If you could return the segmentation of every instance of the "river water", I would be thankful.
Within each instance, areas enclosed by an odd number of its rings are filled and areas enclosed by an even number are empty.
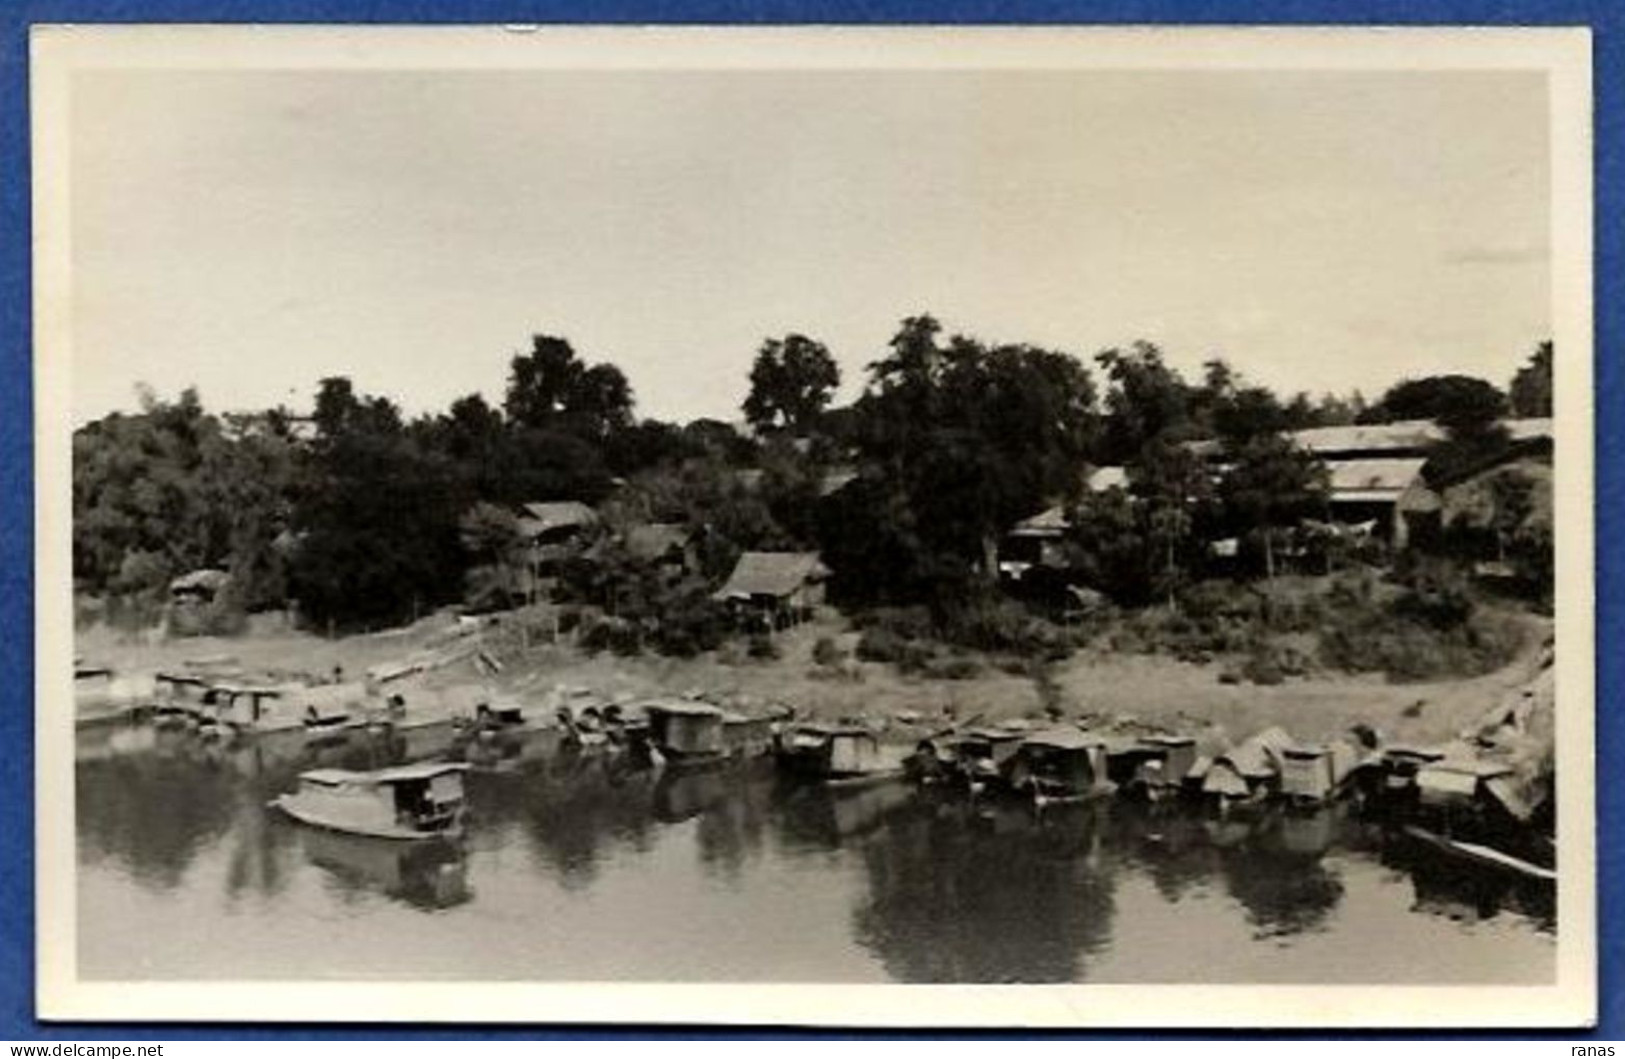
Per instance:
[[[850,982],[1547,983],[1555,974],[1555,915],[1550,892],[1446,863],[1344,810],[1304,816],[1273,811],[1220,820],[1192,808],[1105,802],[1033,814],[1027,806],[972,806],[896,784],[838,795],[781,781],[767,761],[684,776],[631,770],[613,756],[573,753],[543,733],[519,754],[467,774],[471,827],[460,844],[400,844],[323,832],[294,823],[265,804],[311,766],[376,767],[445,750],[449,731],[424,730],[406,737],[355,735],[320,749],[294,734],[221,747],[188,734],[117,725],[80,733],[76,788],[80,975],[87,979],[446,979]]]

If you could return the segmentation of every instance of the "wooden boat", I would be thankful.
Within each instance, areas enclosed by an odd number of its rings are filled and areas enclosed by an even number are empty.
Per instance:
[[[1436,833],[1415,825],[1406,824],[1402,829],[1406,835],[1440,852],[1484,866],[1516,873],[1528,878],[1546,882],[1555,882],[1557,877],[1556,871],[1530,862],[1485,845],[1457,840]]]
[[[1146,798],[1157,799],[1179,790],[1197,762],[1196,742],[1193,736],[1173,734],[1155,734],[1139,737],[1133,760],[1137,762],[1127,784]]]
[[[210,685],[204,678],[191,674],[162,672],[155,675],[156,696],[152,711],[153,723],[161,727],[178,727],[196,723],[202,719],[206,699],[209,695]]]
[[[1332,800],[1344,792],[1355,771],[1362,764],[1359,752],[1352,746],[1343,742],[1334,742],[1325,745],[1301,744],[1281,748],[1280,796],[1290,804],[1297,806],[1317,806]]]
[[[1221,808],[1240,803],[1260,802],[1279,787],[1285,750],[1295,744],[1289,735],[1280,727],[1272,727],[1250,737],[1237,746],[1215,756],[1203,777],[1202,794],[1217,803]]]
[[[950,738],[949,745],[952,751],[953,771],[957,779],[965,784],[973,795],[992,787],[1003,786],[1008,782],[1008,768],[1028,733],[1018,729],[979,727],[962,730]]]
[[[1059,726],[1026,736],[1019,744],[1010,772],[1010,784],[1013,789],[1029,794],[1038,808],[1054,803],[1076,802],[1110,793],[1116,787],[1107,777],[1106,741],[1101,737],[1071,726]]]
[[[278,797],[271,804],[303,823],[358,835],[401,840],[421,840],[459,835],[464,815],[463,772],[469,767],[463,763],[429,762],[366,772],[337,769],[319,769],[300,773],[298,790]]]
[[[824,783],[832,787],[854,787],[904,778],[908,752],[904,746],[883,744],[872,730],[857,724],[822,724],[811,722],[795,725],[781,736],[776,762],[787,774]]]
[[[704,702],[679,699],[666,699],[644,704],[644,711],[649,719],[649,741],[669,766],[692,767],[716,763],[727,760],[731,752],[724,736],[726,714],[721,708]]]
[[[1444,759],[1445,752],[1438,748],[1396,744],[1384,748],[1380,760],[1382,771],[1382,793],[1393,798],[1404,798],[1415,795],[1415,778],[1420,769]]]

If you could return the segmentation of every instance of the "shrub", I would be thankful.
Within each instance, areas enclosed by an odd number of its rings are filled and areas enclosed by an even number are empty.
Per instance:
[[[1241,675],[1252,683],[1260,685],[1278,685],[1284,682],[1285,676],[1280,666],[1268,652],[1261,652],[1249,656],[1242,664]]]
[[[839,665],[845,658],[845,654],[837,645],[832,637],[822,636],[814,643],[813,654],[813,659],[818,665],[828,667]]]
[[[748,642],[748,656],[753,659],[764,660],[774,660],[780,658],[780,650],[772,637],[763,633],[758,633],[751,636]]]
[[[639,654],[642,648],[642,635],[638,628],[625,620],[614,618],[600,618],[582,624],[580,643],[583,650],[590,654],[608,650],[618,655],[629,656]]]
[[[978,678],[983,672],[983,665],[975,659],[967,657],[958,657],[931,665],[928,670],[930,675],[951,680],[966,680]]]

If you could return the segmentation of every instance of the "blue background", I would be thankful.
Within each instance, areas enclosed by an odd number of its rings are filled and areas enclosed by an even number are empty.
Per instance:
[[[717,1031],[497,1028],[415,1030],[409,1027],[298,1027],[39,1024],[34,1013],[33,758],[33,547],[27,30],[35,22],[734,23],[1260,23],[1588,25],[1594,30],[1596,161],[1597,676],[1600,945],[1600,1026],[1593,1034],[1564,1034],[1574,1040],[1625,1038],[1625,845],[1625,786],[1617,764],[1625,750],[1625,715],[1618,710],[1625,667],[1616,648],[1625,644],[1621,550],[1608,545],[1625,533],[1621,493],[1625,438],[1620,422],[1625,396],[1616,348],[1625,314],[1612,297],[1625,249],[1625,204],[1621,200],[1621,105],[1625,100],[1625,5],[1616,0],[1589,2],[1398,0],[1352,4],[1345,0],[1230,0],[1065,2],[1061,0],[603,0],[126,0],[0,0],[0,749],[0,1039],[89,1040],[93,1039],[438,1038],[638,1035],[715,1036]]]

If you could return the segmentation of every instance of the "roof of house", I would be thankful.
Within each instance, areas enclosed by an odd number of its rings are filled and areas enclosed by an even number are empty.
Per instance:
[[[1124,488],[1128,487],[1128,475],[1126,467],[1113,465],[1093,467],[1085,481],[1086,489],[1091,492],[1101,492],[1113,487]]]
[[[844,488],[859,477],[858,473],[853,470],[847,469],[827,472],[822,476],[819,486],[819,497],[829,497]]]
[[[1333,461],[1327,462],[1331,500],[1344,502],[1368,500],[1394,501],[1419,478],[1426,459],[1419,457],[1399,457],[1395,458],[1373,458]]]
[[[1055,536],[1064,532],[1067,526],[1066,512],[1063,506],[1055,506],[1019,522],[1010,530],[1011,536]]]
[[[529,536],[561,528],[592,525],[598,521],[598,515],[592,508],[578,501],[560,501],[556,502],[532,502],[521,505],[524,516],[519,519],[520,530]]]
[[[740,558],[725,584],[714,595],[715,599],[746,598],[757,596],[784,597],[806,584],[827,577],[829,572],[816,552],[745,552]]]
[[[1445,431],[1431,420],[1407,420],[1383,424],[1367,424],[1314,428],[1292,432],[1290,436],[1297,445],[1323,456],[1343,452],[1363,452],[1389,450],[1424,449],[1445,437]]]
[[[217,591],[230,581],[230,575],[223,570],[208,568],[196,570],[176,578],[170,584],[170,591],[187,591],[198,590]]]
[[[1065,506],[1057,504],[1020,522],[1009,532],[1016,536],[1056,536],[1063,532],[1067,525]],[[1129,481],[1127,469],[1123,466],[1110,465],[1091,468],[1084,480],[1085,492],[1100,493],[1112,488],[1127,488]]]
[[[690,538],[690,531],[684,526],[674,523],[648,523],[632,527],[625,533],[625,547],[634,555],[644,559],[659,559],[674,549],[684,549]]]

